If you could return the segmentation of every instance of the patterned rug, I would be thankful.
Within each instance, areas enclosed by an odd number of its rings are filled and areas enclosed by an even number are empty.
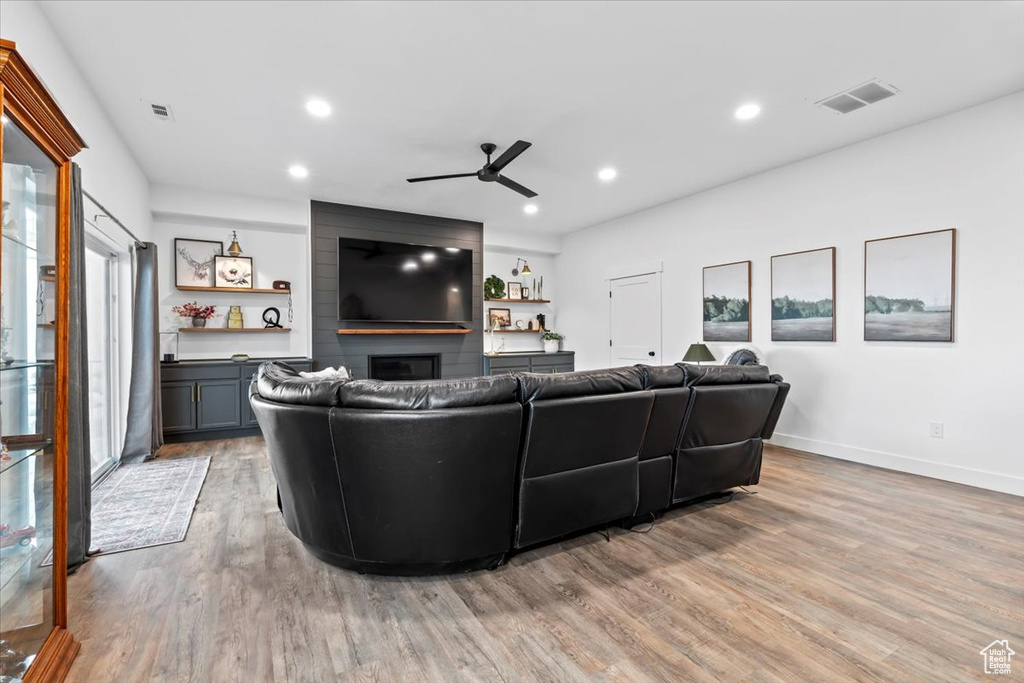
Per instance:
[[[114,470],[92,493],[92,554],[107,554],[177,542],[184,540],[211,461],[210,456],[123,465]],[[53,560],[48,557],[45,565]]]

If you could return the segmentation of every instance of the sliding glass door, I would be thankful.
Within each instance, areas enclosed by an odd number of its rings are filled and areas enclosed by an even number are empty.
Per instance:
[[[103,476],[117,464],[120,449],[118,387],[117,262],[117,256],[99,240],[87,239],[85,254],[89,370],[91,465],[93,482]]]

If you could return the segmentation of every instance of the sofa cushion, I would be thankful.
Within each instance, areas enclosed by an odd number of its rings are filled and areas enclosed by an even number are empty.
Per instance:
[[[688,387],[711,385],[747,384],[768,383],[772,381],[768,368],[762,365],[721,365],[701,366],[681,363],[677,364],[684,372],[684,385]]]
[[[645,389],[669,388],[684,387],[684,372],[682,368],[677,365],[653,366],[639,364],[635,366],[642,374]]]
[[[594,396],[644,390],[642,372],[633,366],[607,369],[564,373],[520,373],[516,375],[519,382],[521,399],[525,404],[535,401],[585,396]]]
[[[518,385],[514,377],[507,375],[443,380],[403,381],[359,380],[350,381],[339,387],[340,405],[347,408],[390,410],[424,410],[468,407],[512,403],[518,401]]]
[[[324,406],[341,406],[338,390],[341,386],[350,381],[346,379],[326,380],[314,377],[301,377],[298,372],[288,365],[277,361],[270,361],[260,365],[255,380],[256,390],[261,397],[267,400],[286,404]]]

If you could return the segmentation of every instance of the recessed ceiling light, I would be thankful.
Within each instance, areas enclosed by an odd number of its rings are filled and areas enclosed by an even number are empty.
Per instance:
[[[600,170],[598,174],[599,179],[606,182],[613,180],[617,177],[617,170],[611,167],[607,167]]]
[[[735,118],[739,120],[749,120],[757,117],[760,113],[761,109],[760,105],[753,103],[749,103],[741,106],[735,111]]]
[[[533,204],[526,204],[523,209],[526,214],[536,214],[539,210],[537,205]]]
[[[307,112],[313,116],[320,118],[324,118],[328,116],[332,113],[332,108],[330,104],[323,100],[319,99],[309,99],[305,105]]]
[[[428,263],[434,262],[436,259],[436,254],[433,252],[426,252],[422,254],[421,258],[423,262]]]
[[[303,179],[309,176],[309,171],[304,166],[298,165],[293,165],[288,169],[288,173],[294,178],[299,179]]]

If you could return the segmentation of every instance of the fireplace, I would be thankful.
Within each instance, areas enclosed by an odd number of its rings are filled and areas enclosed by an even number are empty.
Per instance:
[[[440,354],[431,355],[387,355],[369,356],[369,378],[388,381],[434,379],[440,378]]]

